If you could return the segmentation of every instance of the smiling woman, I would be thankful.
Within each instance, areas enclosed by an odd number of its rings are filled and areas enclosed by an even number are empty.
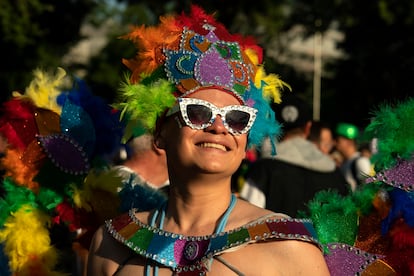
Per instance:
[[[153,210],[131,210],[126,214],[110,220],[96,232],[90,250],[88,265],[88,275],[267,275],[330,275],[310,220],[293,219],[288,216],[257,207],[236,197],[231,191],[231,178],[245,157],[248,147],[259,144],[266,137],[275,138],[281,129],[270,106],[271,101],[280,102],[279,90],[286,85],[275,75],[267,75],[262,65],[262,49],[254,43],[253,39],[230,34],[223,26],[197,6],[193,6],[190,14],[162,17],[159,26],[134,28],[126,37],[136,44],[138,51],[136,58],[123,61],[132,73],[122,88],[119,106],[125,116],[130,118],[128,129],[133,129],[137,124],[153,131],[157,148],[166,152],[170,184],[168,199],[161,207]]]

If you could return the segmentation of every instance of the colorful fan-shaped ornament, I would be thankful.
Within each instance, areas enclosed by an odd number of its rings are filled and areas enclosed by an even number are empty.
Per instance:
[[[90,169],[87,154],[83,150],[81,146],[74,140],[68,136],[64,134],[53,134],[55,135],[43,136],[39,136],[37,137],[41,145],[45,151],[52,163],[64,172],[67,173],[76,175],[83,174],[87,174],[89,167]]]

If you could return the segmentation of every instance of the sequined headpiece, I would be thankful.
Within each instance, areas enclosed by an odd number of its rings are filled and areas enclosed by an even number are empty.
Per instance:
[[[179,50],[175,51],[171,50],[165,50],[165,54],[166,58],[165,67],[168,79],[173,82],[180,91],[186,95],[202,87],[216,86],[230,91],[244,103],[243,99],[239,96],[250,89],[250,84],[254,76],[255,68],[247,56],[244,56],[237,42],[232,42],[220,41],[214,32],[214,28],[206,23],[203,27],[210,31],[205,37],[185,28],[183,32]]]
[[[133,29],[125,38],[133,41],[139,51],[133,59],[123,60],[124,64],[131,70],[131,74],[121,90],[118,107],[134,123],[138,122],[149,130],[153,130],[157,118],[176,103],[177,97],[184,97],[202,88],[218,88],[233,95],[244,105],[252,106],[259,110],[256,121],[249,134],[249,146],[260,144],[265,137],[277,137],[280,132],[280,127],[269,104],[270,101],[280,103],[280,89],[287,85],[274,74],[267,75],[262,64],[262,50],[252,38],[245,38],[240,35],[230,34],[223,25],[217,22],[212,16],[206,14],[199,6],[192,6],[190,15],[168,16],[160,18],[161,23],[154,27],[141,26]],[[127,127],[127,135],[131,135],[133,127]]]

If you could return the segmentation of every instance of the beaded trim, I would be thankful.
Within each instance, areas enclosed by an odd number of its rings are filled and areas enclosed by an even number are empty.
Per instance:
[[[321,246],[316,238],[316,234],[311,221],[307,219],[296,219],[274,218],[260,219],[256,221],[229,231],[205,236],[186,236],[165,231],[158,228],[147,225],[138,220],[135,215],[136,209],[132,209],[127,213],[113,219],[106,221],[106,226],[109,232],[115,239],[124,244],[143,257],[148,258],[173,269],[177,272],[186,271],[202,270],[205,262],[210,259],[215,255],[219,254],[228,249],[245,244],[272,239],[284,239],[299,240],[313,243],[320,247]],[[188,250],[190,243],[192,247],[197,247],[197,251],[196,256],[192,256],[192,260],[185,259],[185,250]]]
[[[367,269],[370,265],[384,257],[385,256],[369,253],[364,251],[360,249],[347,244],[339,243],[331,243],[327,245],[329,253],[325,255],[325,259],[332,275],[362,275]]]
[[[44,150],[48,157],[54,165],[64,172],[69,174],[78,175],[87,174],[90,168],[87,154],[84,152],[83,148],[79,143],[69,136],[65,134],[60,133],[58,134],[53,134],[45,136],[36,136],[38,142]]]
[[[379,172],[374,176],[367,178],[366,182],[368,183],[376,181],[380,181],[397,188],[407,191],[407,192],[414,191],[414,159],[408,160],[404,160],[400,159],[396,165],[388,170],[384,170]]]

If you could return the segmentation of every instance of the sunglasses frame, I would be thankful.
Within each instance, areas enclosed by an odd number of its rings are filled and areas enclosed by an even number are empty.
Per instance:
[[[200,99],[192,98],[178,98],[178,104],[171,108],[167,114],[169,116],[179,111],[186,125],[193,129],[200,130],[204,129],[212,125],[219,114],[225,127],[231,134],[236,135],[240,135],[248,132],[251,128],[256,118],[257,109],[248,106],[240,105],[233,105],[227,106],[220,108],[209,102]],[[187,105],[200,105],[209,108],[211,111],[212,115],[208,122],[200,125],[197,125],[191,122],[187,114]],[[249,120],[246,126],[240,131],[235,130],[228,125],[225,118],[226,114],[231,111],[241,111],[249,114]]]

